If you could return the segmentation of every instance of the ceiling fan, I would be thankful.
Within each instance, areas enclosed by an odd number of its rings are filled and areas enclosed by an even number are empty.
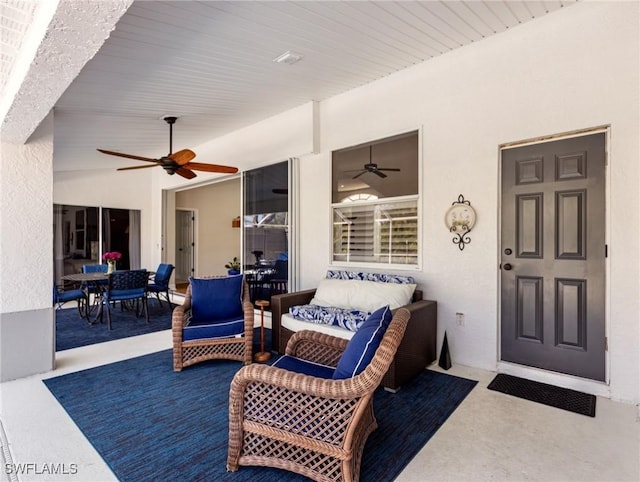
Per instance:
[[[139,169],[160,166],[170,175],[177,174],[187,179],[192,179],[197,176],[194,170],[218,173],[235,173],[239,170],[235,167],[195,162],[190,161],[197,156],[194,152],[188,149],[184,149],[173,153],[172,142],[173,125],[176,121],[178,117],[165,117],[164,120],[170,126],[169,154],[158,159],[154,159],[112,151],[101,149],[96,149],[101,153],[153,163],[152,165],[144,165],[119,168],[116,170],[126,170]]]
[[[355,179],[359,177],[368,172],[375,174],[382,178],[386,178],[388,176],[381,171],[391,171],[398,172],[401,170],[398,168],[380,168],[377,164],[372,162],[372,144],[369,147],[369,162],[364,165],[362,170],[352,170],[346,172],[354,172],[361,171],[351,179]]]

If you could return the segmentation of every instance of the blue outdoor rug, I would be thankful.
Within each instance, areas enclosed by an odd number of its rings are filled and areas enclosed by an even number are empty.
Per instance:
[[[228,433],[228,397],[230,381],[241,366],[239,362],[219,360],[198,364],[177,373],[172,372],[172,350],[160,352],[45,380],[45,384],[120,480],[126,482],[165,480],[186,481],[295,481],[307,479],[298,475],[276,469],[257,467],[242,467],[235,473],[226,473]],[[363,459],[361,477],[362,481],[389,481],[395,478],[453,412],[478,382],[426,370],[394,395],[379,388],[375,395],[374,407],[379,426],[368,439]]]
[[[90,325],[85,318],[81,318],[76,308],[56,310],[56,351],[61,351],[82,346],[105,342],[127,337],[145,334],[171,328],[171,318],[172,310],[164,302],[161,310],[157,302],[149,300],[149,323],[147,324],[143,315],[138,319],[133,311],[122,311],[119,306],[112,308],[112,330],[107,329],[107,313],[104,313],[103,322]],[[92,319],[96,316],[94,312]]]

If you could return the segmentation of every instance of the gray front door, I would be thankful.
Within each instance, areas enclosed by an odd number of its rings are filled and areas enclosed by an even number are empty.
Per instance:
[[[502,150],[501,330],[501,360],[601,381],[605,379],[605,133],[598,133]]]

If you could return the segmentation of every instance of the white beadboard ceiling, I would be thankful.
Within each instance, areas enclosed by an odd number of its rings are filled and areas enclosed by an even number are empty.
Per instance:
[[[16,58],[19,53],[26,35],[30,26],[33,21],[35,12],[38,6],[37,2],[16,0],[12,2],[0,2],[0,92],[3,92],[10,73],[14,66]]]
[[[574,0],[502,1],[143,1],[135,0],[96,56],[88,63],[56,104],[54,169],[58,171],[123,166],[133,163],[95,153],[97,147],[156,158],[168,153],[168,127],[161,119],[168,114],[180,117],[174,128],[174,150],[193,146],[314,100],[319,101],[371,82],[397,71],[465,46],[573,4]],[[305,56],[295,65],[277,64],[272,60],[289,50]],[[233,163],[230,159],[195,159],[202,162]]]

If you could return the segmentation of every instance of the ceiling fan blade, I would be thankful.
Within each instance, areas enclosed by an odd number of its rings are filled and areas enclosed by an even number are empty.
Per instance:
[[[195,162],[191,162],[184,166],[190,169],[216,173],[235,173],[239,170],[235,167],[221,165],[202,163]]]
[[[98,151],[105,154],[117,156],[126,158],[131,159],[139,160],[148,162],[152,162],[156,163],[159,161],[156,159],[127,154],[113,151],[98,149],[96,150]]]
[[[121,168],[116,169],[119,171],[124,170],[130,170],[139,169],[157,167],[155,166],[160,164],[156,164],[154,165],[147,165],[133,166]]]
[[[359,174],[355,175],[357,176],[352,177],[352,179],[355,179],[361,176],[365,173],[369,171],[366,170],[361,171]]]
[[[174,172],[177,174],[187,179],[192,179],[196,177],[198,175],[192,171],[191,170],[184,167],[180,167]]]
[[[388,171],[399,172],[402,170],[398,168],[379,168],[376,170],[381,171]]]
[[[387,175],[381,172],[379,171],[381,170],[373,170],[375,171],[370,171],[382,178],[386,178],[387,176]]]
[[[172,154],[167,157],[173,160],[180,165],[184,165],[196,157],[196,154],[192,151],[188,149],[183,149]]]

